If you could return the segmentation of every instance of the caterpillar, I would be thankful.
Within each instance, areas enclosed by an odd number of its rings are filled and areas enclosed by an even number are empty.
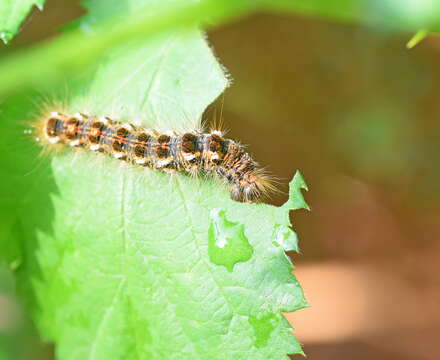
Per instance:
[[[233,140],[225,139],[222,131],[215,130],[208,133],[201,131],[195,131],[179,133],[171,131],[163,133],[136,125],[113,120],[108,117],[87,115],[82,113],[66,114],[59,112],[51,112],[37,124],[39,134],[37,140],[45,146],[52,147],[61,145],[73,147],[78,147],[106,154],[135,165],[165,171],[177,171],[193,175],[204,174],[218,178],[229,185],[231,199],[242,202],[255,202],[274,188],[270,177],[248,153],[244,151],[244,146]]]

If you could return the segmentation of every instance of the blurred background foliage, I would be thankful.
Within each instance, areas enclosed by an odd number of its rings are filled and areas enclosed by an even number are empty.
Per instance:
[[[434,0],[368,1],[338,0],[280,1],[271,2],[271,7],[293,10],[294,14],[258,13],[209,30],[208,37],[220,59],[236,81],[220,99],[206,111],[206,121],[222,119],[231,136],[249,145],[249,150],[280,179],[284,192],[272,200],[279,205],[287,199],[287,181],[296,169],[300,169],[312,190],[306,195],[313,212],[295,216],[296,230],[301,236],[302,256],[295,256],[296,272],[312,307],[288,316],[305,351],[311,360],[356,359],[438,359],[440,355],[437,342],[440,326],[438,307],[440,299],[440,278],[437,270],[440,259],[440,171],[436,161],[440,154],[438,85],[440,76],[440,39],[430,36],[409,52],[404,45],[418,29],[439,30],[440,3]],[[39,344],[13,292],[13,281],[5,271],[0,276],[0,359],[47,359],[51,357],[50,347]],[[7,47],[0,46],[0,75],[5,72],[29,45],[56,36],[59,27],[79,17],[83,12],[78,0],[48,0],[42,13],[35,9],[24,23],[22,31]],[[17,84],[9,83],[10,91]]]

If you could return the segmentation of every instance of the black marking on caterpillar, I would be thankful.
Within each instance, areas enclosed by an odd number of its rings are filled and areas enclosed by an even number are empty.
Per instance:
[[[38,141],[50,148],[61,145],[82,148],[106,154],[138,166],[142,166],[165,171],[176,171],[188,173],[192,175],[205,174],[219,178],[229,185],[231,198],[237,201],[248,202],[255,202],[268,192],[275,189],[270,178],[244,149],[242,145],[232,140],[224,138],[222,131],[212,131],[208,133],[197,131],[178,133],[174,132],[160,133],[154,130],[131,124],[119,122],[106,117],[85,115],[81,113],[71,115],[58,112],[51,112],[49,116],[43,117],[37,125],[39,132]]]

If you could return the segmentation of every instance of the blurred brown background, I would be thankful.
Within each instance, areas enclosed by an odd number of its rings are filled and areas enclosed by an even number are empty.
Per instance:
[[[440,169],[438,162],[440,151],[440,102],[437,97],[440,81],[440,38],[430,37],[412,50],[406,50],[405,44],[412,34],[398,35],[376,29],[293,16],[257,15],[217,29],[207,34],[219,58],[236,81],[206,113],[207,120],[222,117],[230,136],[250,145],[249,150],[281,180],[283,192],[296,169],[301,169],[310,189],[306,197],[313,211],[295,213],[293,219],[295,228],[300,237],[302,254],[291,254],[297,268],[296,273],[312,307],[287,315],[310,360],[356,359],[401,360],[440,359],[440,351],[436,341],[440,335],[440,276],[438,272],[440,260]],[[50,353],[50,349],[37,344],[12,293],[10,280],[4,275],[0,279],[0,345],[16,334],[31,352],[16,350],[17,359],[34,359],[37,353]],[[59,2],[49,0],[43,13],[35,11],[11,46],[17,48],[54,35],[58,26],[79,16],[81,10],[77,0]],[[284,193],[274,198],[274,204],[281,204],[288,196]]]

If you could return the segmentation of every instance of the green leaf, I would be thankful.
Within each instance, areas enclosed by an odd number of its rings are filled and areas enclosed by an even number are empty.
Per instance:
[[[300,172],[297,172],[292,180],[289,184],[289,200],[283,205],[292,210],[306,209],[310,211],[310,209],[303,196],[301,190],[308,190],[307,185]]]
[[[161,2],[156,1],[153,8],[149,7],[140,11],[127,13],[119,10],[130,10],[131,2],[112,3],[112,5],[100,4],[99,14],[87,17],[87,21],[82,22],[81,29],[77,29],[56,39],[16,53],[0,62],[0,95],[6,95],[14,91],[46,85],[55,85],[60,77],[71,76],[91,65],[114,46],[136,38],[144,38],[163,33],[173,29],[198,25],[209,28],[261,10],[291,12],[379,26],[385,29],[396,29],[400,31],[415,31],[422,28],[434,33],[440,31],[440,3],[430,0],[423,0],[419,2],[412,0],[307,0],[202,0],[198,1],[177,1],[160,6]],[[95,33],[94,37],[89,37],[80,30]],[[103,17],[107,21],[100,22]],[[99,22],[99,26],[93,25]]]
[[[287,359],[286,354],[301,353],[301,348],[290,332],[290,326],[280,313],[297,310],[307,305],[298,282],[291,273],[293,267],[284,250],[297,249],[296,237],[290,228],[289,213],[293,199],[281,208],[260,204],[244,204],[232,201],[226,188],[214,180],[162,173],[132,166],[95,154],[67,151],[52,158],[37,158],[37,149],[30,138],[22,134],[22,120],[35,117],[34,94],[26,93],[10,99],[2,107],[1,118],[0,146],[3,156],[0,169],[2,180],[0,212],[6,219],[0,249],[15,243],[12,250],[0,253],[4,261],[15,264],[22,294],[26,295],[36,323],[43,337],[56,343],[57,359],[266,359]],[[167,129],[192,129],[197,126],[204,110],[225,88],[227,80],[205,41],[197,30],[181,29],[143,40],[136,39],[108,52],[93,75],[70,87],[64,106],[69,111],[82,111],[99,115],[109,115],[128,121],[139,121],[145,126]],[[95,0],[89,4],[90,13],[97,11],[92,4],[103,4]]]
[[[371,0],[334,0],[330,1],[322,0],[310,0],[306,1],[300,0],[265,0],[266,7],[270,9],[278,9],[284,11],[293,11],[302,14],[339,19],[342,20],[353,20],[361,15],[361,10],[365,5],[366,2]]]
[[[409,49],[411,49],[418,44],[424,39],[426,38],[426,37],[429,33],[429,31],[425,30],[419,30],[408,42],[406,46]]]
[[[36,225],[42,231],[49,231],[51,225],[46,222],[53,212],[48,194],[55,190],[53,180],[49,170],[48,158],[38,157],[39,150],[32,138],[24,133],[28,126],[30,120],[34,119],[37,114],[36,105],[41,95],[28,92],[10,98],[2,103],[0,109],[0,150],[4,155],[0,162],[0,175],[2,186],[0,190],[0,261],[8,264],[10,268],[14,269],[18,267],[26,256],[25,232],[29,230],[24,228],[24,222],[30,223],[29,228],[33,230]],[[33,252],[32,246],[29,255]],[[28,260],[33,260],[33,255]]]
[[[153,6],[147,6],[135,12],[109,11],[110,8],[121,9],[125,7],[115,2],[99,5],[101,13],[86,18],[79,28],[69,32],[56,39],[22,51],[18,51],[0,62],[0,95],[9,95],[13,91],[44,86],[50,86],[57,83],[60,78],[71,77],[89,67],[116,45],[130,41],[139,40],[166,33],[177,28],[191,28],[195,26],[202,25],[207,28],[252,12],[259,9],[259,2],[228,0],[215,0],[185,1],[181,0],[169,3],[156,1]],[[122,1],[126,4],[125,9],[129,10],[139,3]],[[106,20],[97,22],[97,19]]]
[[[231,201],[227,192],[216,183],[205,181],[195,184],[194,179],[151,172],[129,167],[122,167],[110,159],[98,167],[93,156],[77,158],[67,155],[54,161],[54,173],[60,194],[52,197],[55,212],[53,234],[40,234],[37,256],[42,275],[37,281],[30,271],[24,271],[23,276],[34,279],[40,309],[37,313],[39,327],[46,336],[58,344],[59,359],[88,358],[104,359],[111,358],[194,359],[201,358],[220,359],[285,359],[285,354],[301,352],[299,345],[289,333],[289,327],[279,312],[293,311],[306,305],[299,284],[291,274],[292,267],[281,246],[275,245],[274,230],[280,226],[289,227],[271,206],[241,204]],[[240,224],[252,255],[237,259],[231,270],[226,261],[232,254],[225,252],[225,265],[210,259],[209,229],[216,220],[210,214],[223,211],[228,222]],[[231,247],[241,238],[230,238]],[[263,320],[264,332],[257,324]],[[228,230],[219,226],[219,232]],[[227,248],[218,247],[218,253]]]
[[[18,31],[21,24],[35,4],[40,10],[42,10],[45,0],[2,0],[0,3],[0,37],[2,41],[6,44],[16,35]]]
[[[283,11],[291,11],[306,15],[316,16],[343,21],[354,22],[376,26],[383,29],[395,29],[401,31],[414,31],[422,28],[438,32],[440,31],[440,2],[431,0],[422,0],[418,1],[410,0],[334,0],[330,1],[326,0],[265,0],[266,8],[271,10],[275,9]]]

